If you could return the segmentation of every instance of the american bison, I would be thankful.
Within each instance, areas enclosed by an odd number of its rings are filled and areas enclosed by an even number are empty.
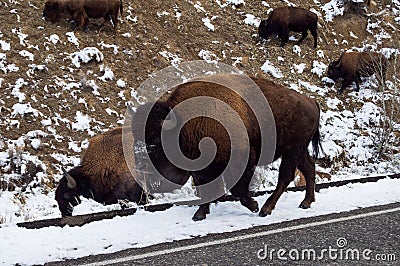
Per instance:
[[[385,82],[387,66],[388,66],[388,61],[385,56],[380,53],[372,52],[343,52],[339,59],[330,63],[328,67],[328,77],[335,81],[340,78],[343,79],[342,85],[338,93],[342,93],[344,89],[350,85],[355,81],[356,87],[356,91],[360,91],[359,82],[361,82],[361,77],[369,77],[376,73],[379,82]]]
[[[106,204],[113,204],[118,202],[118,200],[128,200],[140,204],[144,203],[148,200],[141,187],[136,183],[135,178],[129,170],[124,155],[122,141],[122,128],[120,127],[106,132],[90,139],[88,147],[81,160],[80,165],[67,172],[63,169],[64,175],[57,188],[55,198],[58,203],[62,216],[71,216],[73,211],[73,207],[80,203],[79,195],[81,195],[87,198],[93,198],[95,201]],[[133,147],[133,139],[131,133],[123,140]]]
[[[318,35],[317,31],[318,19],[317,15],[310,11],[302,8],[296,7],[289,7],[287,6],[283,7],[279,7],[274,9],[266,20],[262,20],[259,26],[258,30],[259,36],[267,40],[269,36],[276,33],[281,40],[281,47],[284,47],[285,43],[287,43],[289,39],[289,31],[302,32],[302,35],[298,43],[300,43],[306,38],[308,34],[308,30],[310,31],[314,39],[314,48],[318,47],[317,46],[317,39]]]
[[[43,13],[43,17],[53,23],[57,22],[60,16],[67,16],[73,19],[75,23],[75,28],[80,29],[86,29],[88,22],[89,18],[104,18],[103,26],[106,21],[112,21],[114,28],[114,33],[116,32],[118,20],[117,18],[119,11],[122,16],[123,11],[122,0],[46,0],[44,7]]]
[[[222,174],[225,180],[239,180],[229,191],[240,200],[241,204],[254,212],[258,212],[258,205],[249,192],[249,187],[256,165],[265,165],[282,157],[277,187],[261,209],[259,216],[265,216],[271,213],[281,195],[295,176],[296,167],[302,172],[306,179],[306,195],[299,207],[308,208],[315,199],[314,195],[315,185],[315,162],[307,150],[311,141],[316,156],[320,146],[319,120],[320,114],[319,106],[315,100],[266,79],[233,74],[212,75],[213,80],[193,80],[174,87],[168,95],[153,103],[147,103],[138,107],[132,118],[132,131],[135,139],[134,152],[138,176],[146,175],[147,180],[155,180],[165,178],[178,184],[184,184],[190,175],[192,176],[200,197],[210,191],[201,191],[201,186],[214,180]],[[216,151],[212,161],[205,168],[191,170],[172,163],[166,155],[169,143],[162,140],[162,134],[179,134],[179,146],[173,146],[174,154],[180,148],[183,155],[190,160],[196,160],[213,145],[201,149],[202,141],[210,138],[215,142]],[[261,89],[260,95],[267,99],[272,111],[271,116],[259,123],[251,106],[239,95],[221,84],[237,84],[246,95],[254,95],[254,88],[246,87],[244,79],[249,80]],[[244,166],[244,171],[238,175],[234,171],[223,173],[234,151],[243,154],[235,164]],[[193,104],[181,105],[194,97],[204,113],[213,112],[217,115],[215,119],[204,115],[187,121],[193,114]],[[202,103],[198,97],[211,97],[230,105],[237,115],[233,115],[224,109],[213,104]],[[210,210],[208,202],[200,205],[193,217],[194,221],[205,219]],[[269,136],[261,136],[262,122],[268,127],[275,125],[273,131],[276,135],[275,141],[270,141]],[[231,137],[224,126],[239,130],[244,123],[245,129],[244,134],[238,133]],[[267,159],[262,155],[268,147],[273,147],[271,156]],[[240,150],[249,142],[247,153]],[[231,139],[236,141],[237,145],[231,145]],[[217,191],[224,187],[212,188]],[[157,183],[162,187],[162,180]],[[225,121],[223,126],[219,121]],[[267,109],[260,112],[266,113]]]

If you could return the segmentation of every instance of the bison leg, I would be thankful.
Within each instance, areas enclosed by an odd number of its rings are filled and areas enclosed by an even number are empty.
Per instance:
[[[253,148],[250,153],[248,162],[245,170],[238,182],[229,190],[232,194],[232,195],[240,197],[240,201],[243,206],[247,208],[251,211],[253,212],[257,212],[259,211],[258,204],[254,199],[249,196],[249,186],[254,173],[257,161],[256,151]]]
[[[113,23],[114,34],[116,34],[118,21],[118,11],[119,13],[118,7],[113,13],[112,11],[111,17],[112,25]]]
[[[222,178],[218,178],[217,180],[213,180],[217,177],[223,172],[219,164],[213,163],[204,170],[197,172],[192,173],[192,175],[196,191],[197,196],[208,203],[202,204],[194,215],[192,219],[196,221],[202,220],[206,218],[206,215],[210,213],[209,209],[209,202],[210,202],[224,195],[225,193],[225,189],[224,184]],[[205,185],[212,181],[212,185]]]
[[[199,208],[196,212],[192,218],[193,221],[198,221],[203,220],[207,217],[205,216],[210,213],[210,203],[206,203],[199,206]]]
[[[350,84],[351,86],[352,81],[347,79],[344,79],[342,83],[342,85],[338,92],[340,95],[344,90],[344,89],[348,87]],[[359,86],[357,81],[356,80],[356,85],[358,88],[359,90]]]
[[[360,88],[359,84],[361,80],[360,77],[357,77],[355,80],[356,88],[356,92],[359,92]]]
[[[313,158],[309,155],[307,151],[305,151],[305,152],[302,157],[301,157],[297,168],[302,172],[305,178],[306,182],[306,194],[304,199],[301,203],[299,207],[305,209],[309,208],[311,204],[311,203],[315,201],[315,162]]]
[[[316,48],[317,46],[317,40],[318,36],[317,29],[317,23],[316,25],[310,28],[310,31],[313,37],[314,41],[313,47]]]
[[[307,29],[302,32],[302,36],[301,37],[297,43],[299,44],[306,38],[308,34],[308,30]]]
[[[75,21],[75,26],[74,30],[85,29],[87,25],[88,22],[88,18],[86,14],[81,12],[75,12],[72,17],[73,17],[74,23]]]
[[[276,203],[291,181],[293,181],[295,176],[295,172],[298,160],[298,156],[292,155],[283,155],[281,164],[279,170],[278,183],[276,188],[269,198],[267,200],[261,209],[259,215],[262,217],[266,216],[272,213],[272,211],[275,207]]]
[[[289,39],[289,32],[286,28],[286,31],[285,29],[281,29],[278,34],[278,35],[281,40],[281,45],[279,45],[283,48],[286,42],[287,43]]]

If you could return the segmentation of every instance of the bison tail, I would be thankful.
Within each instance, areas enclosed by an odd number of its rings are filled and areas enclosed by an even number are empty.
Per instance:
[[[120,0],[120,14],[122,18],[123,12],[123,7],[122,0]]]
[[[316,131],[313,136],[312,141],[313,153],[314,151],[313,156],[316,158],[318,158],[320,154],[320,151],[323,155],[324,153],[321,143],[321,138],[320,131],[319,126],[320,128],[319,120],[318,123]],[[317,102],[316,104],[318,108],[318,112],[320,112],[320,108]]]
[[[324,153],[324,152],[322,148],[321,141],[321,137],[320,135],[319,124],[318,127],[312,139],[313,155],[316,158],[318,158],[320,154],[321,151],[323,155]]]

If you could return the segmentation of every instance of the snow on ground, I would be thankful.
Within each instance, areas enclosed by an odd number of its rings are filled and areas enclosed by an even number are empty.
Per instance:
[[[7,224],[0,228],[0,243],[1,249],[0,262],[7,265],[16,264],[41,264],[47,262],[80,257],[97,254],[110,253],[129,248],[138,248],[165,242],[202,236],[213,233],[228,232],[248,228],[259,225],[266,225],[301,218],[352,210],[357,208],[390,203],[400,201],[400,194],[398,190],[400,179],[384,179],[375,183],[353,184],[341,187],[322,189],[316,196],[316,201],[309,210],[304,210],[297,207],[304,196],[304,192],[287,192],[283,194],[272,215],[265,217],[260,217],[256,214],[250,212],[237,202],[219,203],[211,206],[211,212],[205,221],[193,222],[191,218],[195,211],[196,207],[178,206],[162,212],[152,213],[140,210],[130,217],[118,217],[108,220],[95,222],[79,227],[52,227],[34,230],[16,227],[16,224]],[[268,195],[256,198],[260,205],[264,203]]]

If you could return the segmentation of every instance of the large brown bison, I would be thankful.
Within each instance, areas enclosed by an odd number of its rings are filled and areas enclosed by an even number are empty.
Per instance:
[[[281,195],[295,176],[296,167],[304,174],[306,181],[306,195],[299,207],[308,209],[314,200],[315,180],[315,164],[307,149],[311,141],[317,156],[320,145],[319,122],[319,107],[316,101],[306,96],[266,79],[233,74],[221,74],[212,76],[212,81],[204,80],[194,80],[174,87],[168,95],[153,103],[147,103],[138,107],[132,118],[132,129],[135,140],[135,157],[136,167],[139,176],[146,175],[147,181],[165,178],[178,184],[184,184],[191,174],[196,187],[200,187],[199,196],[210,192],[201,190],[201,186],[214,180],[222,174],[225,180],[239,180],[230,190],[233,195],[239,197],[241,204],[254,212],[258,212],[258,205],[249,192],[249,187],[256,165],[265,165],[277,159],[282,158],[277,186],[260,211],[259,216],[265,216],[271,213]],[[205,168],[189,170],[173,163],[167,157],[165,148],[171,150],[170,143],[163,141],[162,134],[176,134],[179,132],[179,146],[172,146],[176,154],[179,148],[183,155],[191,160],[197,160],[203,153],[212,149],[213,145],[208,146],[201,142],[210,138],[214,141],[216,149],[215,156]],[[254,87],[246,87],[246,78],[261,89],[260,95],[268,100],[272,113],[270,117],[260,123],[251,106],[238,94],[227,88],[225,84],[235,84],[245,95],[254,95]],[[233,172],[224,172],[234,152],[244,154],[233,165],[244,165],[244,170],[238,177],[233,166]],[[205,219],[210,210],[208,202],[201,205],[194,215],[193,221]],[[225,107],[201,102],[202,97],[212,98],[227,104],[236,112],[237,116],[230,113]],[[196,102],[205,113],[214,112],[216,116],[211,118],[206,115],[186,121],[192,116]],[[277,138],[261,136],[261,123],[265,123],[272,126]],[[264,150],[273,147],[271,157],[262,158]],[[226,125],[235,132],[245,132],[229,136]],[[195,99],[192,104],[181,105],[191,99]],[[207,189],[223,190],[223,186]],[[249,144],[247,153],[241,149]],[[245,126],[245,131],[240,131],[241,124]],[[161,187],[163,181],[157,181]],[[231,145],[232,138],[236,143]],[[259,111],[267,113],[267,109]],[[223,125],[218,121],[225,121]]]
[[[123,153],[122,136],[122,128],[116,128],[94,137],[90,139],[88,147],[81,160],[80,165],[67,172],[63,169],[64,175],[57,188],[55,198],[58,203],[62,216],[68,216],[72,215],[73,207],[80,203],[79,195],[88,198],[93,198],[95,201],[106,204],[113,204],[118,202],[118,200],[128,200],[140,204],[144,203],[148,200],[142,189],[136,182],[134,177],[129,170]],[[133,145],[133,139],[131,134],[124,138],[128,145]]]
[[[317,46],[317,38],[318,36],[317,31],[318,19],[317,15],[310,11],[302,8],[296,7],[289,7],[287,6],[283,7],[279,7],[274,9],[266,20],[262,20],[259,26],[258,30],[259,36],[267,40],[269,36],[276,33],[281,40],[281,47],[284,47],[285,43],[287,43],[289,39],[289,31],[302,32],[302,35],[298,43],[300,43],[306,38],[308,34],[308,30],[310,31],[314,39],[314,48],[318,47]]]
[[[114,28],[114,32],[116,32],[118,20],[117,18],[119,11],[122,16],[123,11],[122,0],[46,0],[44,7],[43,13],[43,17],[53,23],[57,22],[61,16],[65,16],[69,17],[73,19],[75,23],[75,28],[80,29],[86,29],[88,22],[89,18],[104,18],[103,26],[106,21],[112,21]]]
[[[342,93],[344,89],[350,85],[355,81],[356,87],[356,91],[360,91],[359,82],[361,82],[361,77],[369,77],[376,73],[379,82],[385,82],[387,66],[388,66],[388,61],[385,56],[380,53],[372,52],[343,52],[339,59],[330,63],[328,67],[328,77],[335,81],[340,78],[343,79],[341,88],[337,93]]]

